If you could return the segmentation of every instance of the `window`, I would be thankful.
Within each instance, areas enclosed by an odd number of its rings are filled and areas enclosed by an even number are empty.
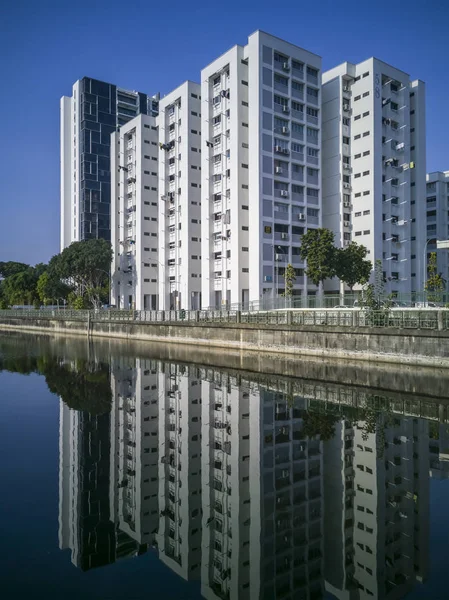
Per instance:
[[[363,176],[366,176],[370,174],[370,173],[369,169],[368,171],[364,171],[363,174]]]
[[[247,252],[249,251],[249,247],[242,247],[242,252]]]
[[[370,151],[369,150],[364,152],[363,151],[363,156],[367,156],[370,155]]]
[[[370,131],[367,131],[363,133],[363,137],[366,137],[370,135]]]
[[[363,213],[363,215],[368,215],[370,214],[370,210],[364,210]]]
[[[354,98],[354,102],[359,100],[361,99],[361,95],[359,95]]]
[[[198,134],[198,131],[193,129],[191,129],[191,133],[194,134]]]
[[[249,231],[249,227],[247,226],[242,226],[242,231]]]
[[[249,105],[249,103],[245,101],[242,101],[242,105],[248,107]]]
[[[360,231],[356,232],[355,231],[355,236],[361,236],[362,234],[362,232]]]
[[[247,205],[242,205],[242,210],[249,210],[249,206]]]
[[[370,230],[364,230],[363,233],[363,235],[368,235],[370,234]]]
[[[362,174],[358,173],[354,175],[355,180],[356,178],[360,178],[362,176],[360,175]]]
[[[361,156],[360,152],[358,155],[357,153],[354,157],[355,160],[360,158]]]
[[[360,119],[361,117],[361,115],[358,115],[354,117],[354,121],[356,121]]]
[[[354,140],[357,140],[361,138],[361,134],[358,134],[354,136]]]
[[[242,268],[242,272],[245,273],[249,273],[249,268]]]
[[[369,96],[370,92],[368,91],[364,93],[363,92],[363,97],[365,97]]]
[[[363,73],[362,77],[364,78],[369,76],[369,71],[364,73]]]
[[[367,117],[370,113],[371,112],[367,111],[365,112],[364,112],[362,116],[365,117]]]
[[[242,126],[244,127],[248,127],[248,123],[246,123],[242,122]]]
[[[242,142],[242,147],[247,149],[249,148],[249,144],[244,142]]]
[[[245,164],[243,163],[241,164],[242,168],[248,169],[248,164]]]
[[[242,80],[241,81],[242,85],[248,86],[248,81]]]
[[[343,125],[348,126],[350,125],[350,118],[348,117],[343,117],[342,121],[343,123]]]
[[[361,212],[360,211],[355,213],[355,217],[360,217],[361,216]]]
[[[366,196],[370,194],[370,191],[368,190],[363,192],[363,196]]]
[[[308,87],[307,88],[307,95],[311,97],[318,98],[318,90]]]

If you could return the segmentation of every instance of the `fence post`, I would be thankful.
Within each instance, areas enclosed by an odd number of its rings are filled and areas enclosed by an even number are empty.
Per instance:
[[[286,311],[286,321],[287,325],[292,325],[292,314],[293,314],[291,310],[290,311]]]
[[[242,311],[238,310],[236,312],[236,323],[241,323],[241,312]]]
[[[444,329],[444,314],[442,310],[439,310],[437,316],[438,330],[440,330],[440,331]]]
[[[197,311],[194,311],[194,316],[195,318],[194,317],[195,322],[199,322],[200,318],[199,317],[199,310],[195,310]]]

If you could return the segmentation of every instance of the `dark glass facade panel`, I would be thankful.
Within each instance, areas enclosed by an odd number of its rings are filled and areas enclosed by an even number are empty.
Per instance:
[[[81,166],[80,231],[81,239],[102,238],[111,240],[110,223],[110,204],[111,200],[110,179],[110,135],[120,126],[126,123],[140,113],[148,114],[148,99],[146,94],[139,93],[137,97],[119,93],[115,85],[88,78],[84,78],[81,82],[81,107],[80,162]],[[117,114],[117,99],[129,103],[128,107],[121,105]]]

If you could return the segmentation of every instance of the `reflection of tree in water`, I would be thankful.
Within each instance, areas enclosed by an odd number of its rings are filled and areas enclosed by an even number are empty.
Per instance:
[[[100,415],[110,412],[112,397],[109,376],[109,370],[107,365],[91,363],[87,361],[77,361],[76,366],[53,363],[47,365],[43,373],[50,392],[59,395],[70,408],[80,411],[86,411],[93,415]]]
[[[44,376],[49,389],[53,393],[61,397],[68,407],[79,411],[86,411],[93,415],[100,415],[110,412],[112,397],[108,365],[83,359],[68,363],[64,363],[47,353],[43,353],[38,357],[31,354],[26,354],[26,349],[21,345],[17,345],[14,352],[4,352],[0,346],[0,371],[4,370],[25,375],[36,373]]]

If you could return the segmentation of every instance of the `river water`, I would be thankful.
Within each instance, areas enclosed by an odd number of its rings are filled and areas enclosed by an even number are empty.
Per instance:
[[[449,425],[445,377],[440,371],[405,372],[354,366],[352,370],[309,362],[285,365],[273,358],[261,366],[259,357],[205,353],[193,348],[167,348],[111,342],[94,343],[79,339],[56,339],[4,333],[0,335],[0,443],[1,447],[0,578],[1,598],[90,599],[249,599],[254,600],[335,598],[349,600],[376,598],[449,598]],[[365,384],[374,379],[381,390]]]

